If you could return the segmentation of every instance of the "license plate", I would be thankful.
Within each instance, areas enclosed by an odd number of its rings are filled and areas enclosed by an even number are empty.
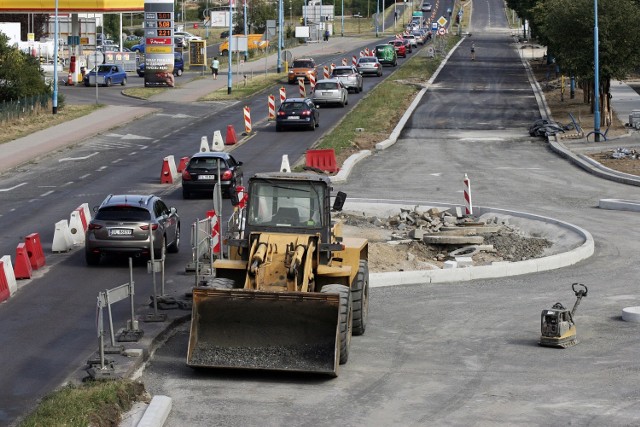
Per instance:
[[[201,180],[215,180],[216,178],[216,176],[214,175],[199,175],[198,179]]]
[[[288,119],[291,120],[298,120],[301,118],[298,116],[289,116]]]
[[[333,92],[326,91],[321,93],[326,96],[333,94],[331,93]]]
[[[112,236],[123,236],[132,235],[132,230],[130,229],[109,229],[109,235]]]

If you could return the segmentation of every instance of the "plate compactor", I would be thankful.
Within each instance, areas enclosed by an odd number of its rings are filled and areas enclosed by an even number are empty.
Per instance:
[[[585,285],[578,283],[572,283],[572,289],[575,294],[577,299],[571,311],[567,309],[559,302],[554,304],[552,308],[543,310],[541,316],[541,335],[539,344],[543,346],[561,348],[566,348],[577,344],[575,322],[573,316],[582,298],[587,296],[588,289]]]

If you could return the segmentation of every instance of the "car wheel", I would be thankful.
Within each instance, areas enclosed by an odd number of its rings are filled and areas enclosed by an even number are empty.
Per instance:
[[[110,87],[112,84],[112,82],[110,78],[105,81],[105,86]]]
[[[344,100],[340,103],[340,107],[343,108],[344,108],[346,104],[346,100]]]
[[[345,105],[348,105],[348,97],[345,97]]]
[[[316,126],[316,122],[315,119],[314,119],[311,124],[310,129],[310,130],[315,131]]]
[[[122,86],[126,86],[127,82],[126,76],[121,83]]]
[[[168,247],[168,252],[172,253],[176,253],[179,252],[180,234],[180,226],[178,225],[176,229],[176,233],[174,242]]]
[[[100,261],[101,255],[102,254],[98,253],[85,252],[85,254],[86,264],[90,266],[94,266],[98,265]]]

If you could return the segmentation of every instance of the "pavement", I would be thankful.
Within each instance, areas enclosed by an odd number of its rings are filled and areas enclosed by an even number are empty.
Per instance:
[[[370,283],[371,287],[419,283],[430,283],[468,280],[528,273],[558,268],[575,263],[592,255],[594,250],[593,237],[585,230],[556,219],[536,216],[527,213],[475,207],[478,216],[487,215],[508,217],[512,221],[529,221],[548,229],[561,228],[576,241],[568,250],[544,258],[514,263],[507,262],[494,265],[455,269],[371,274]],[[94,113],[4,144],[0,144],[0,173],[9,173],[19,165],[64,147],[70,146],[154,112],[158,109],[142,107],[107,106]],[[595,143],[583,138],[565,140],[553,137],[549,141],[551,149],[589,172],[602,178],[640,186],[640,178],[611,170],[589,159],[585,154],[621,147],[640,147],[640,133],[631,129],[627,135]],[[113,361],[115,377],[137,378],[146,362],[175,326],[190,319],[190,310],[162,310],[167,316],[167,321],[144,323],[144,337],[137,342],[128,344],[125,354],[107,355],[108,360]],[[226,87],[227,80],[224,72],[216,81],[211,78],[197,79],[182,83],[164,93],[153,97],[151,101],[186,103],[196,102],[204,94]],[[345,52],[354,48],[375,45],[376,39],[332,37],[329,42],[302,45],[291,50],[295,57],[313,56]],[[138,405],[126,415],[120,426],[136,425],[145,417],[144,425],[162,425],[171,407],[171,398],[157,395],[151,405]],[[616,81],[611,84],[613,109],[624,124],[632,110],[640,108],[640,96],[625,83]],[[412,104],[388,139],[375,148],[381,150],[396,142],[402,128],[428,87],[418,95],[418,99]],[[375,209],[376,214],[386,210],[398,210],[398,206],[379,203],[357,204],[348,201],[345,209],[361,212]],[[269,68],[275,66],[277,56],[273,55],[268,58],[246,63],[244,72],[264,72],[266,63]],[[347,179],[352,167],[371,153],[361,151],[343,164],[337,181]],[[607,200],[607,209],[640,210],[640,204],[628,201]],[[534,85],[538,98],[542,100],[540,86]],[[87,375],[83,368],[77,372],[78,379]],[[541,108],[544,117],[549,115],[544,104]],[[149,311],[145,306],[142,316]]]

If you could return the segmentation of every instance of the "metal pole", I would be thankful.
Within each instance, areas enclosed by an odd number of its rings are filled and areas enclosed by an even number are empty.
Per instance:
[[[232,94],[232,55],[231,50],[232,52],[233,28],[233,8],[232,10],[233,3],[231,0],[229,3],[229,27],[228,50],[228,82],[227,86],[228,90],[228,94]]]
[[[58,55],[58,0],[55,1],[54,36],[54,79],[52,101],[52,114],[57,114],[58,106],[58,73],[57,73]]]
[[[129,280],[130,288],[130,298],[131,318],[131,322],[130,329],[138,331],[138,325],[135,319],[135,308],[134,303],[135,287],[133,279],[133,268],[132,259],[133,258],[129,257],[129,262],[130,282]]]
[[[379,37],[379,18],[380,8],[380,4],[379,0],[377,0],[377,8],[375,22],[375,36],[378,37]]]
[[[277,27],[278,31],[278,40],[277,63],[277,73],[282,73],[282,19],[283,15],[282,10],[283,4],[282,0],[278,0],[278,23]]]
[[[384,33],[385,29],[385,20],[384,18],[385,4],[384,0],[382,0],[382,33]]]
[[[151,221],[149,222],[150,248],[150,253],[152,273],[153,289],[154,297],[153,295],[154,316],[158,317],[157,298],[157,288],[155,270],[155,261],[153,231],[153,225]]]
[[[599,104],[600,100],[599,91],[599,44],[598,21],[598,1],[594,0],[594,63],[595,67],[594,76],[594,133],[595,131],[594,141],[599,142],[600,140],[600,108]]]
[[[247,30],[247,1],[243,0],[244,5],[243,6],[244,29],[244,34],[246,38],[248,33]],[[246,50],[245,51],[244,58],[246,62],[248,58],[248,50]],[[247,49],[248,49],[248,42],[247,44]]]
[[[344,0],[341,0],[341,36],[344,37]]]

